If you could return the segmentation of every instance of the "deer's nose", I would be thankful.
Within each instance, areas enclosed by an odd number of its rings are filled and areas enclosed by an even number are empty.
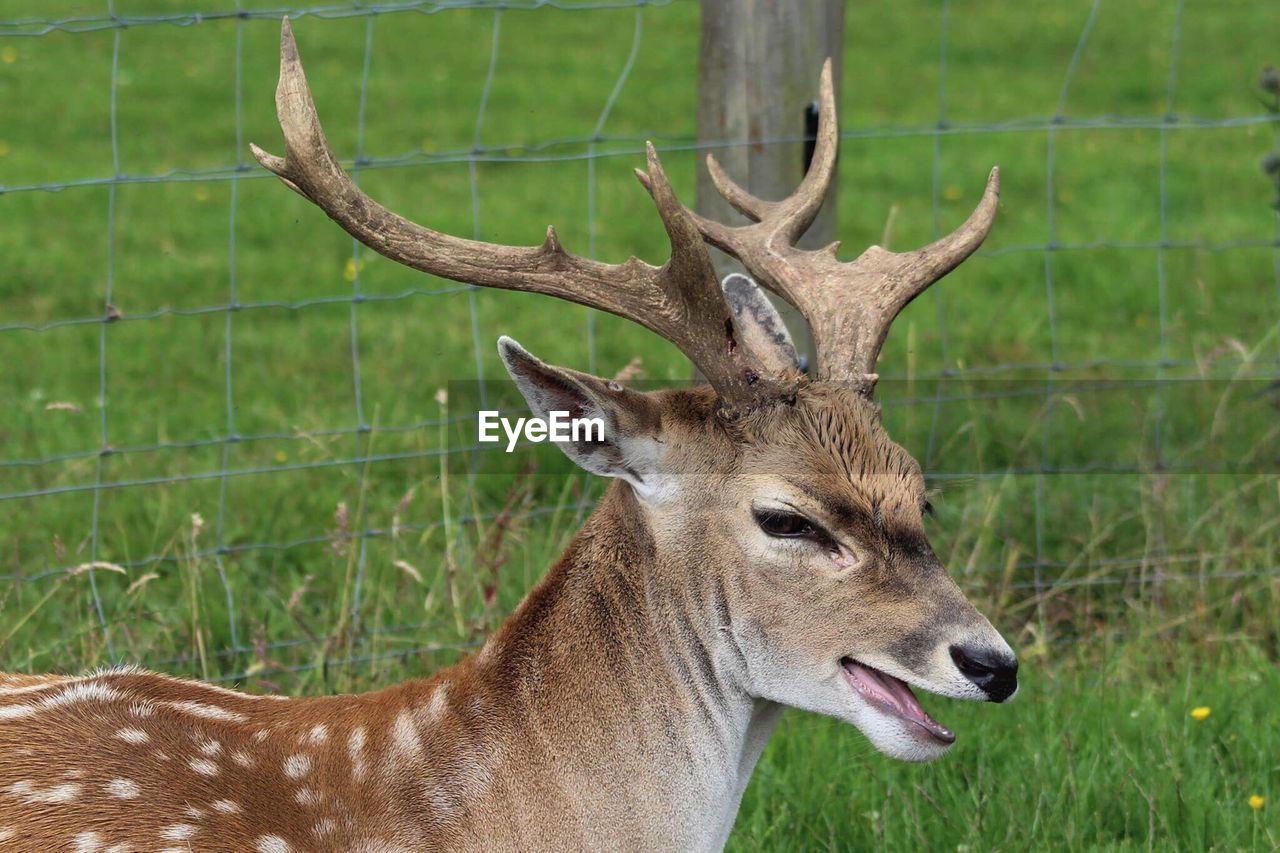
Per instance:
[[[970,681],[985,692],[990,700],[996,702],[1004,702],[1017,691],[1017,660],[1006,652],[999,650],[952,645],[949,650],[953,661],[960,672]]]

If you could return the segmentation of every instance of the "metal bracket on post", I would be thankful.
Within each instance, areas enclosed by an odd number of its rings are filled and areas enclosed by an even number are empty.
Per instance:
[[[820,103],[815,99],[809,103],[805,109],[804,120],[804,150],[802,171],[807,174],[808,170],[811,165],[816,147],[816,140],[818,128]]]

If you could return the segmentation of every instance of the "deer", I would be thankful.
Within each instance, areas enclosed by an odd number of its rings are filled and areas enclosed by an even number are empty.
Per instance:
[[[326,142],[288,19],[284,19],[276,102],[285,155],[250,147],[258,162],[367,246],[399,264],[459,282],[553,296],[622,316],[664,337],[690,359],[705,383],[650,391],[543,362],[508,337],[497,342],[502,361],[535,415],[566,411],[603,418],[605,435],[558,445],[579,467],[612,481],[561,556],[478,651],[434,675],[363,694],[298,698],[258,695],[124,666],[81,675],[0,675],[0,848],[29,850],[126,851],[716,850],[726,843],[752,772],[785,706],[830,716],[854,725],[879,751],[894,759],[926,763],[948,752],[957,734],[925,712],[914,691],[999,704],[1017,693],[1017,659],[1005,639],[965,597],[927,541],[927,486],[919,463],[886,434],[874,395],[877,361],[891,323],[906,305],[980,247],[997,214],[999,171],[993,168],[979,203],[961,227],[924,248],[898,253],[873,245],[852,262],[837,259],[838,244],[814,251],[795,245],[817,214],[834,174],[839,138],[830,60],[820,72],[820,120],[811,166],[790,198],[769,202],[746,192],[708,156],[714,187],[750,222],[733,226],[705,219],[679,201],[651,143],[638,176],[664,226],[672,254],[660,267],[633,258],[616,265],[574,255],[550,228],[539,246],[505,246],[438,233],[382,207],[357,187]],[[762,286],[797,308],[812,330],[817,357],[812,376],[800,370],[794,345]],[[717,279],[708,245],[734,256],[748,273]]]

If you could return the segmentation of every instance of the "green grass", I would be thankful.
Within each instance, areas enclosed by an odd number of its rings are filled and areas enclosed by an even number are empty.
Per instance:
[[[847,727],[789,714],[750,787],[734,844],[743,849],[1277,847],[1280,515],[1276,407],[1258,379],[1273,377],[1280,343],[1273,190],[1257,163],[1276,143],[1276,125],[1248,119],[1265,113],[1252,87],[1262,65],[1279,63],[1280,21],[1265,1],[1186,5],[1180,20],[1176,87],[1167,98],[1177,4],[1152,0],[1103,5],[1063,96],[1089,3],[952,4],[945,73],[948,132],[938,137],[942,4],[919,0],[848,9],[838,228],[848,257],[886,235],[898,250],[931,240],[966,216],[992,163],[1003,169],[1001,217],[984,250],[903,314],[886,349],[881,395],[890,432],[934,472],[934,548],[1022,654],[1028,686],[1009,708],[928,702],[963,738],[946,761],[924,768],[888,764]],[[47,461],[0,468],[0,575],[0,654],[2,668],[76,670],[119,656],[169,671],[223,677],[249,672],[248,688],[299,693],[371,688],[448,663],[495,625],[546,568],[601,487],[550,452],[478,463],[436,455],[463,440],[444,426],[392,429],[462,413],[478,372],[503,395],[493,339],[507,333],[549,360],[610,375],[640,355],[647,380],[685,380],[687,364],[653,334],[601,315],[589,350],[585,309],[512,293],[476,292],[477,347],[467,292],[360,252],[359,287],[371,302],[314,304],[351,295],[352,242],[319,213],[253,166],[233,181],[208,171],[251,160],[236,136],[236,42],[241,39],[242,141],[280,149],[273,111],[278,25],[260,19],[0,38],[0,187],[21,187],[112,176],[172,179],[0,193],[0,323],[37,327],[0,329],[0,458]],[[663,231],[629,170],[643,161],[636,139],[657,138],[678,192],[693,201],[695,155],[675,145],[695,136],[697,4],[645,8],[638,61],[606,124],[590,198],[585,143],[555,145],[544,162],[477,164],[474,211],[469,164],[458,162],[362,170],[361,185],[391,208],[453,233],[532,244],[553,221],[568,247],[610,260],[663,257]],[[632,42],[634,10],[505,11],[500,48],[480,141],[517,152],[591,134]],[[491,10],[376,16],[361,151],[372,157],[470,149],[490,51]],[[355,155],[366,19],[303,19],[295,27],[328,136],[342,157]],[[103,14],[102,2],[0,0],[0,20]],[[118,14],[236,8],[230,0],[116,0]],[[94,559],[138,567],[94,574],[110,634],[99,626],[90,574],[59,571]],[[65,324],[103,315],[109,271],[121,322]],[[117,36],[117,149],[113,156],[109,92]],[[1199,380],[1153,390],[1161,358],[1164,376]],[[239,312],[191,313],[230,302],[233,277]],[[100,398],[100,347],[106,350],[106,400]],[[1214,708],[1204,723],[1187,716],[1198,704]]]
[[[1018,698],[1008,707],[977,706],[935,699],[925,705],[958,728],[959,739],[951,754],[931,765],[890,764],[834,721],[795,714],[786,717],[752,782],[732,846],[740,850],[810,849],[1011,850],[1274,849],[1280,842],[1280,827],[1274,817],[1278,746],[1274,721],[1274,683],[1265,681],[1275,662],[1249,653],[1212,667],[1159,667],[1123,648],[1101,665],[1066,652],[1053,669],[1029,672]],[[1210,716],[1198,722],[1189,711],[1208,706]],[[1248,800],[1262,796],[1265,806],[1254,811]]]

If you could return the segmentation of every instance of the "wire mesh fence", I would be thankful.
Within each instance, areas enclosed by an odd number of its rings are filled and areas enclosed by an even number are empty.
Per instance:
[[[251,131],[270,150],[275,22],[291,15],[335,144],[356,180],[454,234],[518,242],[550,218],[591,256],[661,251],[660,235],[624,175],[651,138],[691,187],[693,157],[718,147],[796,142],[789,139],[696,139],[690,92],[662,87],[675,55],[691,91],[697,5],[649,0],[260,4],[68,3],[65,16],[13,0],[0,4],[0,76],[8,103],[33,106],[0,136],[0,214],[11,264],[0,276],[0,342],[13,404],[0,465],[6,663],[42,667],[133,660],[231,681],[445,655],[467,647],[501,609],[491,551],[508,545],[513,475],[493,486],[453,465],[475,449],[447,438],[462,417],[436,389],[472,379],[483,402],[498,375],[489,340],[516,325],[546,341],[555,359],[608,374],[642,353],[651,378],[683,376],[683,364],[652,338],[585,310],[556,308],[539,324],[519,298],[400,274],[290,198],[246,154]],[[948,1],[927,11],[928,37],[911,21],[918,86],[884,85],[886,101],[843,116],[843,231],[901,245],[943,234],[962,211],[974,164],[1008,159],[1004,208],[1015,223],[898,324],[880,390],[891,432],[919,457],[934,485],[961,496],[944,513],[967,584],[1035,593],[1093,588],[1269,581],[1280,573],[1273,527],[1202,541],[1196,535],[1227,502],[1255,513],[1276,489],[1272,386],[1280,349],[1280,242],[1254,157],[1197,165],[1205,151],[1267,150],[1278,115],[1233,77],[1205,95],[1204,63],[1243,67],[1255,58],[1188,55],[1187,43],[1222,45],[1211,11],[1150,3],[1142,34],[1099,1],[1008,13],[1061,34],[1027,89],[1050,99],[984,97],[982,38]],[[520,493],[524,557],[537,564],[591,507],[591,486],[562,476]],[[1133,101],[1104,97],[1112,49],[1127,38],[1152,51]],[[858,31],[852,19],[847,73],[875,83],[873,47]],[[307,602],[326,571],[340,576],[309,612]],[[1071,535],[1063,518],[1088,518],[1089,534]],[[1082,74],[1093,92],[1074,110]],[[1264,16],[1262,2],[1230,14]],[[426,605],[397,607],[411,593]]]

